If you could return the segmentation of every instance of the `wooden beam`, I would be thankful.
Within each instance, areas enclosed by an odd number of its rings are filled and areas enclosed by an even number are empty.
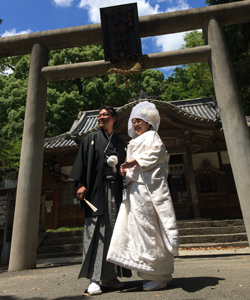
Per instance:
[[[102,60],[97,61],[85,62],[80,63],[61,65],[44,67],[42,70],[42,73],[45,79],[49,82],[78,78],[96,76],[107,74],[108,70],[112,68],[127,70],[131,69],[135,63],[134,62],[130,63],[121,62],[114,65],[109,62]],[[211,54],[211,50],[210,46],[206,45],[206,46],[197,47],[172,51],[143,55],[139,60],[142,70],[161,67],[177,65],[178,64],[185,64],[199,62],[204,62],[209,60]]]

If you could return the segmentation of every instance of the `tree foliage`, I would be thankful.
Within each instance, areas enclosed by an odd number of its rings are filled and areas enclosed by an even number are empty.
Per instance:
[[[1,176],[7,171],[11,170],[12,171],[18,171],[19,165],[20,156],[21,144],[21,140],[19,139],[6,140],[2,138],[0,138],[0,150],[1,148],[0,155],[0,172]]]
[[[214,96],[214,91],[211,73],[209,68],[208,63],[193,63],[180,67],[176,67],[173,71],[172,75],[166,79],[166,88],[164,92],[161,96],[162,100],[169,101],[198,98],[206,97],[210,97]],[[204,45],[204,41],[202,32],[197,31],[193,31],[185,34],[184,39],[185,43],[181,48],[191,48],[200,46]]]

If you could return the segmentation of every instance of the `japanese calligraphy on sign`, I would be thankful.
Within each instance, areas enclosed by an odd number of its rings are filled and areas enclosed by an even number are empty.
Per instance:
[[[135,3],[130,4],[108,7],[100,9],[101,17],[104,50],[105,60],[114,63],[120,60],[125,60],[129,59],[134,60],[139,56],[142,55],[141,44],[139,29],[139,21],[138,19],[137,4]]]

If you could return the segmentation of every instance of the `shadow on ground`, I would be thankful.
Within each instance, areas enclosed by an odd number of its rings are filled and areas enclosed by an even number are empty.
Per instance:
[[[165,289],[171,290],[169,289],[181,289],[189,293],[194,293],[207,287],[213,287],[219,284],[219,281],[224,280],[226,280],[224,278],[214,277],[190,277],[186,278],[174,278],[170,285]],[[125,282],[125,288],[120,291],[120,293],[127,293],[131,292],[133,293],[138,292],[142,292],[143,291],[142,286],[143,282],[144,281],[141,280],[137,281],[129,281]],[[108,293],[114,291],[112,289],[102,288],[103,293]]]

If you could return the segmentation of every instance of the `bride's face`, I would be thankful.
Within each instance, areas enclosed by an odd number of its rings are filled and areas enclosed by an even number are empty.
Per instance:
[[[132,124],[133,128],[136,133],[136,134],[140,135],[144,133],[149,130],[150,126],[150,124],[141,119],[137,118],[133,118],[132,120]]]

